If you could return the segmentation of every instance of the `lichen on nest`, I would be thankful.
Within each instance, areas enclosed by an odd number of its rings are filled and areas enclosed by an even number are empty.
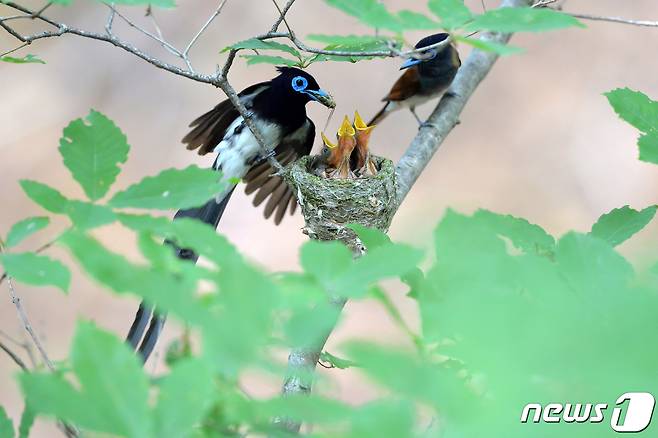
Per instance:
[[[296,162],[286,170],[283,177],[294,189],[301,207],[306,224],[304,231],[310,237],[317,240],[341,240],[354,249],[357,240],[355,234],[345,226],[355,223],[383,231],[387,231],[396,208],[396,192],[395,169],[391,161],[381,157],[371,156],[379,171],[375,175],[356,178],[340,179],[326,178],[316,175],[310,167],[316,157],[306,156]]]

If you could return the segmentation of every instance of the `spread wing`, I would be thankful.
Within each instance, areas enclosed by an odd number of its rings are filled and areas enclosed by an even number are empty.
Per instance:
[[[404,72],[395,83],[389,92],[387,96],[382,99],[384,101],[403,101],[415,95],[420,90],[420,83],[419,72],[416,67],[411,67]]]
[[[246,186],[245,191],[247,195],[256,192],[253,203],[256,207],[268,199],[263,213],[266,219],[274,214],[274,222],[278,225],[282,220],[288,207],[291,215],[295,212],[297,205],[296,196],[287,184],[278,176],[273,176],[274,170],[267,161],[252,168],[245,177]],[[284,166],[296,161],[299,157],[310,154],[315,136],[315,127],[312,121],[308,118],[300,128],[284,137],[281,143],[275,150],[275,157]]]
[[[204,155],[213,151],[217,145],[221,142],[224,137],[226,130],[230,125],[239,115],[238,111],[234,107],[228,99],[217,105],[211,110],[191,122],[189,126],[193,128],[182,140],[188,150],[193,150],[198,149],[198,155]],[[265,82],[249,86],[239,94],[241,100],[246,107],[249,107],[255,96],[264,90],[269,86],[269,82]]]

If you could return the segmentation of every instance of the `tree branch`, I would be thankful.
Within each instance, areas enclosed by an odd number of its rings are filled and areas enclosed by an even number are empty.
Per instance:
[[[433,126],[421,129],[396,167],[396,174],[398,185],[397,199],[398,207],[436,151],[457,122],[459,115],[476,88],[493,66],[499,55],[474,49],[459,71],[451,88],[459,95],[455,97],[446,97],[441,100],[428,120]],[[283,395],[290,395],[310,392],[312,382],[311,377],[324,346],[333,329],[333,326],[313,347],[294,349],[289,355],[287,377],[282,389]],[[512,35],[508,34],[483,34],[482,39],[503,43],[507,43]],[[502,0],[500,7],[515,7],[528,6],[531,0]],[[288,420],[279,420],[289,432],[297,433],[302,424]],[[341,310],[346,301],[339,300],[334,302]]]
[[[594,15],[574,13],[562,11],[562,12],[567,14],[576,18],[595,21],[600,21],[618,23],[638,26],[649,27],[658,27],[658,21],[634,20],[630,19],[626,19],[618,17],[602,16],[598,16]]]
[[[0,348],[24,371],[28,371],[28,368],[21,358],[15,353],[7,346],[3,343],[0,340]]]

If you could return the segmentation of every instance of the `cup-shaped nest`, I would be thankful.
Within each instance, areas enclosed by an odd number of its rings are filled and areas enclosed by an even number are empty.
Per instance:
[[[304,232],[314,239],[323,240],[342,240],[350,246],[356,241],[354,233],[346,226],[353,223],[381,230],[387,231],[396,208],[396,191],[395,168],[390,160],[375,156],[370,156],[378,170],[377,174],[363,178],[336,179],[319,176],[311,167],[314,162],[313,157],[306,156],[297,161],[289,168],[284,177],[294,189],[301,207],[306,224]]]

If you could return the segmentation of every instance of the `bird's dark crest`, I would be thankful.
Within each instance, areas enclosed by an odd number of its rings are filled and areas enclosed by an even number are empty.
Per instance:
[[[437,34],[431,35],[422,39],[415,45],[415,49],[426,47],[431,45],[436,44],[448,38],[449,34],[447,33],[439,33]]]

